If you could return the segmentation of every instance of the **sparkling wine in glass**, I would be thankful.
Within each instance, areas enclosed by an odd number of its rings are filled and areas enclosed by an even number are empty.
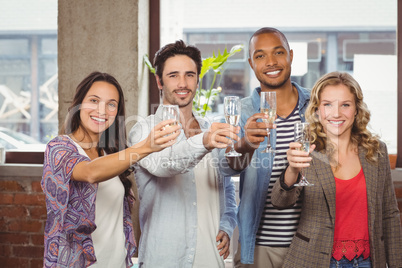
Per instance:
[[[276,118],[276,92],[261,92],[261,96],[260,109],[261,113],[268,115],[268,118],[263,119],[263,122],[273,124]],[[270,141],[270,130],[271,129],[267,128],[267,147],[261,152],[264,153],[274,153],[277,151],[272,148]]]
[[[233,126],[238,126],[240,120],[241,110],[241,105],[240,98],[237,96],[228,96],[224,98],[224,114],[226,123],[227,123]],[[232,142],[231,149],[229,152],[225,153],[225,156],[230,157],[234,157],[241,156],[242,154],[235,151],[234,147],[234,143],[232,139]]]
[[[166,127],[170,127],[176,125],[177,125],[180,120],[180,114],[178,105],[163,105],[162,110],[162,121],[172,119],[176,120],[172,123],[165,126]],[[173,150],[171,146],[170,151],[170,155],[167,164],[168,166],[172,167],[174,166],[173,155]]]
[[[295,122],[294,134],[295,142],[301,143],[301,147],[297,149],[299,150],[309,152],[310,147],[310,143],[311,137],[309,129],[309,125],[310,124],[306,123],[297,122],[296,124]],[[301,171],[301,178],[299,182],[294,185],[297,186],[313,186],[314,184],[309,183],[306,178],[304,172],[304,168],[302,168]]]

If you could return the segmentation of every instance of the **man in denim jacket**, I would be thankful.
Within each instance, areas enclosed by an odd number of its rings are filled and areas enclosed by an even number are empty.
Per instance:
[[[201,63],[200,51],[192,46],[187,46],[181,40],[161,48],[156,54],[154,62],[158,87],[163,93],[163,104],[178,105],[180,109],[180,122],[182,129],[175,145],[157,153],[153,153],[144,158],[135,165],[135,173],[140,199],[140,209],[139,213],[141,233],[138,249],[139,253],[139,267],[149,268],[160,267],[168,268],[187,267],[205,267],[224,268],[224,260],[229,254],[230,238],[236,225],[236,215],[235,187],[230,178],[224,178],[219,171],[218,152],[217,148],[226,148],[232,139],[237,140],[239,128],[235,129],[226,123],[212,123],[210,127],[207,121],[195,116],[192,112],[192,102],[198,86]],[[149,116],[135,125],[130,132],[130,144],[136,144],[146,138],[154,125],[162,121],[162,106],[160,106],[154,115]],[[172,161],[174,165],[169,165],[167,161]]]
[[[260,83],[260,87],[256,88],[249,97],[242,99],[242,111],[240,123],[241,129],[240,135],[241,139],[234,147],[237,152],[242,153],[241,157],[227,159],[230,166],[223,171],[226,176],[231,176],[240,172],[240,202],[237,215],[239,230],[239,245],[235,257],[235,267],[281,267],[282,263],[297,227],[300,216],[300,204],[296,203],[295,207],[288,210],[278,210],[272,207],[270,200],[270,195],[273,184],[287,165],[286,152],[289,142],[293,140],[294,128],[294,123],[298,121],[305,121],[304,115],[309,99],[309,92],[290,80],[293,55],[286,38],[281,32],[274,28],[262,28],[254,33],[249,42],[249,63]],[[266,115],[260,112],[260,91],[271,91],[276,92],[277,104],[277,117],[274,125],[267,125],[260,120]],[[272,147],[276,150],[275,154],[261,152],[267,145],[267,127],[272,128],[270,138]],[[224,159],[225,150],[221,150],[219,158]]]

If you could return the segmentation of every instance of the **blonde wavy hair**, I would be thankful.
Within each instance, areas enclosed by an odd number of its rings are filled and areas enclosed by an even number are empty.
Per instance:
[[[342,84],[349,88],[350,92],[354,95],[357,113],[352,127],[351,136],[351,142],[356,145],[364,147],[367,151],[365,158],[370,162],[374,164],[378,161],[379,145],[379,139],[377,135],[373,135],[367,128],[370,118],[370,112],[363,100],[363,94],[359,84],[352,76],[347,73],[341,72],[331,72],[321,77],[315,84],[311,92],[310,101],[305,113],[307,121],[310,123],[310,129],[312,137],[312,141],[316,146],[316,150],[320,152],[324,152],[328,154],[331,165],[332,165],[336,162],[333,156],[336,149],[334,144],[330,143],[325,132],[316,112],[320,104],[320,96],[323,90],[329,85],[334,86]]]

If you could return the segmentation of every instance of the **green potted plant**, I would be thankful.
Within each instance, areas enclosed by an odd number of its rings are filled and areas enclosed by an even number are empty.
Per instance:
[[[213,52],[213,56],[206,58],[202,60],[202,66],[201,70],[200,77],[199,87],[193,100],[193,109],[200,117],[205,117],[206,113],[211,110],[211,105],[221,91],[222,90],[219,86],[220,80],[216,88],[213,88],[218,75],[222,75],[224,70],[223,65],[227,62],[228,58],[239,52],[243,49],[243,45],[234,45],[229,52],[225,49],[222,54],[218,49],[218,55],[215,56],[215,52]],[[214,73],[211,84],[205,90],[203,87],[203,77],[212,69]],[[155,74],[155,70],[152,65],[149,59],[148,55],[144,55],[144,62],[148,67],[151,73]]]

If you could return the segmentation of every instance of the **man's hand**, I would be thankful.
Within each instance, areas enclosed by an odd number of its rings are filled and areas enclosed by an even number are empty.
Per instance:
[[[258,119],[268,118],[268,116],[262,113],[256,113],[246,121],[244,128],[245,134],[242,141],[239,145],[238,151],[246,153],[247,152],[253,151],[259,147],[260,143],[264,141],[267,136],[267,128],[273,128],[277,127],[273,124],[270,124],[262,122],[257,122]]]
[[[242,170],[248,166],[251,160],[255,150],[259,147],[260,143],[266,138],[268,133],[266,128],[275,128],[275,125],[262,122],[257,122],[258,119],[268,118],[268,116],[262,113],[257,113],[247,119],[244,129],[245,134],[240,141],[235,144],[235,150],[243,155],[239,157],[227,157],[228,162],[231,168],[238,171]]]
[[[229,255],[230,253],[230,239],[227,233],[221,230],[220,230],[216,238],[216,242],[220,242],[217,247],[218,250],[221,257],[222,255],[225,260]]]
[[[255,149],[257,149],[267,136],[267,128],[275,128],[276,126],[272,124],[261,122],[257,122],[258,119],[268,118],[268,116],[262,113],[256,113],[247,120],[244,128],[245,134],[239,143],[236,144],[235,149],[239,152],[243,154],[249,153],[253,153]]]
[[[218,123],[213,123],[208,131],[204,133],[203,140],[204,147],[209,150],[216,148],[225,148],[232,144],[232,140],[238,141],[239,139],[238,134],[240,130],[240,127],[234,127],[229,124],[225,123]]]

